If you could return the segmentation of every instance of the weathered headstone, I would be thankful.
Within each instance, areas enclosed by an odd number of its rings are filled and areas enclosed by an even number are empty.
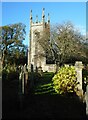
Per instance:
[[[25,81],[24,76],[24,71],[22,74],[22,94],[24,94],[24,88],[25,90],[24,86],[24,81],[25,83],[24,79]]]
[[[76,73],[77,77],[77,80],[79,84],[78,85],[78,91],[79,93],[77,94],[83,95],[82,82],[82,73],[83,65],[81,61],[76,61],[75,66]]]
[[[23,72],[23,66],[21,66],[21,72]]]
[[[24,66],[21,66],[21,93],[24,94]]]
[[[27,67],[28,72],[32,71],[31,70],[30,66],[28,64]]]
[[[40,67],[42,66],[38,67],[38,72],[41,76],[43,72],[42,70],[42,67]]]
[[[31,73],[30,84],[30,88],[32,88],[34,84],[34,76],[33,65],[31,63]]]
[[[86,87],[86,114],[88,118],[88,84]]]
[[[19,77],[19,93],[21,93],[21,88],[22,76],[22,72],[20,72]]]
[[[27,67],[26,67],[24,75],[25,85],[25,89],[24,87],[25,91],[25,94],[27,94],[27,89],[28,77],[28,72]]]
[[[19,96],[19,104],[21,110],[23,107],[23,100],[22,87],[22,83],[23,71],[22,72],[23,68],[22,66],[21,68],[20,71],[21,69],[19,76],[19,94],[18,92]]]
[[[26,71],[26,63],[23,67],[24,74]]]
[[[38,73],[38,67],[36,65],[36,73]]]

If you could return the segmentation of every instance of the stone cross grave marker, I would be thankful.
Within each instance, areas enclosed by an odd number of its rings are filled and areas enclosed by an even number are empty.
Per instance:
[[[81,61],[76,61],[75,66],[76,73],[77,77],[77,81],[79,82],[78,86],[78,90],[81,91],[82,95],[83,94],[82,83],[82,73],[83,65]]]

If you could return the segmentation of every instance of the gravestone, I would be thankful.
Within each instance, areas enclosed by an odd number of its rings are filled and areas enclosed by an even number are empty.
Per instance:
[[[29,65],[27,65],[27,68],[28,72],[31,72],[31,69]]]
[[[24,101],[23,92],[24,88],[23,87],[23,66],[20,67],[19,76],[19,94],[18,92],[19,96],[19,104],[21,110],[23,107],[23,99]]]
[[[21,89],[22,85],[21,86],[22,78],[22,72],[20,72],[19,77],[19,95],[21,93]]]
[[[24,67],[22,67],[22,94],[24,94]]]
[[[23,67],[24,74],[26,71],[26,63]]]
[[[86,87],[86,114],[88,118],[88,84]]]
[[[42,67],[40,67],[42,66],[38,67],[38,72],[41,76],[43,74]]]
[[[28,78],[28,71],[27,66],[24,73],[24,77],[25,83],[24,82],[25,86],[25,94],[27,94],[27,90]]]
[[[76,61],[75,66],[75,67],[77,78],[78,83],[79,83],[77,87],[78,87],[78,95],[82,97],[83,93],[82,84],[82,73],[83,65],[81,61]]]
[[[32,89],[34,85],[34,76],[33,65],[31,63],[31,71],[30,84],[30,89]]]

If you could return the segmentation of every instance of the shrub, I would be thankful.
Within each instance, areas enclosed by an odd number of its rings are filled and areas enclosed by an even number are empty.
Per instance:
[[[8,80],[18,80],[19,79],[19,75],[18,72],[14,71],[10,71],[12,72],[8,73]]]
[[[60,94],[69,93],[76,92],[77,88],[77,84],[78,84],[76,76],[76,72],[74,66],[67,66],[60,68],[60,69],[57,74],[52,78],[54,79],[52,79],[55,91]]]
[[[7,80],[11,81],[9,80],[13,81],[11,80],[17,80],[19,78],[19,74],[18,71],[17,71],[15,66],[11,65],[9,65],[5,66],[2,70],[2,77],[3,81],[9,81]]]
[[[6,81],[7,79],[8,81],[8,72],[6,70],[2,70],[2,80]]]

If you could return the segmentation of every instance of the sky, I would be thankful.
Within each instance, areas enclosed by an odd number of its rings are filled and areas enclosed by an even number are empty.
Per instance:
[[[88,0],[41,0],[43,1],[39,0],[0,0],[3,2],[30,2],[28,1],[33,2],[86,2]]]
[[[87,23],[88,19],[88,1],[86,4],[86,36],[88,36],[88,21]]]
[[[2,2],[2,24],[0,26],[5,25],[11,24],[18,23],[20,22],[25,24],[26,26],[26,38],[24,42],[24,44],[29,46],[29,36],[30,24],[29,20],[30,22],[30,11],[32,8],[33,21],[35,22],[36,15],[38,15],[38,18],[40,22],[42,18],[42,8],[45,8],[45,17],[47,22],[47,17],[49,12],[50,16],[50,21],[51,25],[54,24],[60,24],[67,21],[71,21],[75,26],[75,27],[79,28],[82,34],[85,34],[86,32],[86,3],[84,2]]]

